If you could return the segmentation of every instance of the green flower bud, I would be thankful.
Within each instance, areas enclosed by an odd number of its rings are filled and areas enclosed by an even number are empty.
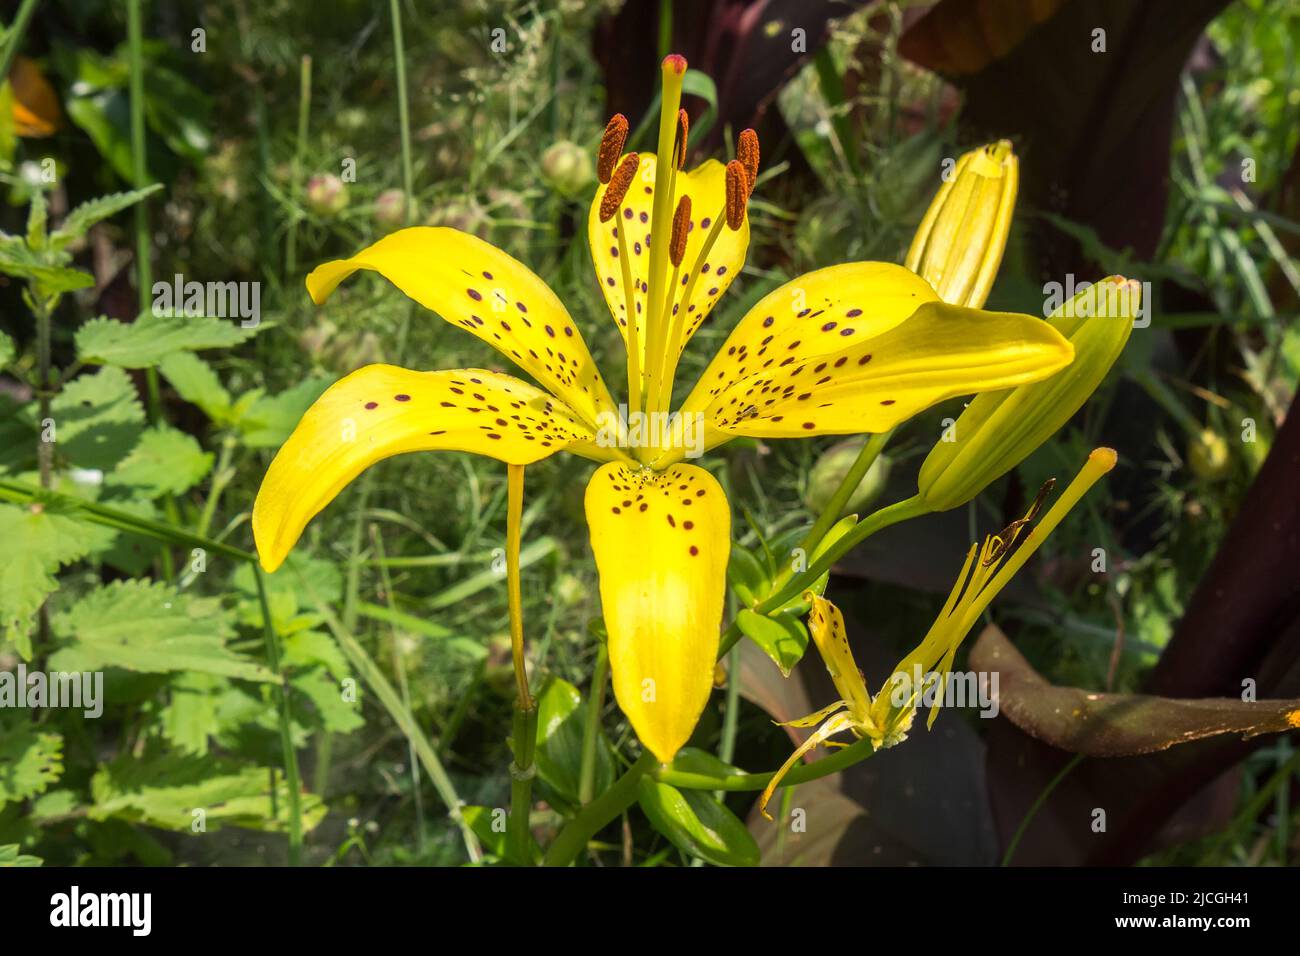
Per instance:
[[[390,188],[382,192],[376,197],[373,216],[378,226],[394,229],[398,228],[405,224],[407,219],[407,198],[404,190],[397,188]]]
[[[1048,379],[1012,389],[978,394],[929,453],[918,476],[919,497],[931,511],[945,511],[970,501],[989,484],[1020,463],[1062,427],[1094,392],[1124,349],[1139,310],[1141,289],[1136,281],[1110,277],[1082,291],[1060,306],[1047,320],[1074,346],[1074,362]]]
[[[865,436],[838,443],[827,450],[811,469],[804,500],[810,511],[819,513],[826,508],[835,492],[856,460],[866,441]],[[888,477],[890,463],[882,453],[871,465],[851,495],[838,519],[844,515],[861,512],[882,493]]]
[[[1231,454],[1227,441],[1213,429],[1204,429],[1189,442],[1187,453],[1188,464],[1194,474],[1207,481],[1217,481],[1229,476],[1232,466]]]
[[[318,174],[311,177],[308,182],[306,192],[307,204],[316,215],[331,216],[340,212],[347,206],[349,198],[346,187],[340,178],[332,174]]]
[[[565,140],[555,143],[546,149],[541,158],[540,165],[543,177],[558,193],[566,198],[574,198],[582,194],[594,182],[595,176],[593,165],[587,150],[570,141]]]
[[[957,162],[950,177],[944,182],[918,228],[904,264],[927,281],[945,303],[977,308],[985,303],[1005,250],[1018,184],[1018,160],[1005,139],[964,154]]]

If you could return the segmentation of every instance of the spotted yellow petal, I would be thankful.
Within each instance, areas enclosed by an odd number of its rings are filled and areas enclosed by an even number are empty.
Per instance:
[[[516,465],[530,464],[578,443],[592,443],[596,436],[562,402],[532,385],[506,375],[477,369],[419,372],[386,365],[373,365],[357,370],[333,385],[312,405],[277,454],[263,480],[254,505],[252,525],[260,560],[267,572],[277,569],[309,521],[367,466],[389,457],[413,451],[450,450],[473,452]]]
[[[307,287],[315,303],[322,304],[342,280],[362,269],[378,272],[414,300],[495,347],[562,400],[583,420],[594,425],[602,412],[614,412],[613,402],[578,328],[554,292],[530,269],[498,248],[474,236],[446,227],[412,227],[392,233],[349,259],[330,261],[314,269],[307,278]]]
[[[735,382],[714,397],[705,410],[708,428],[728,434],[771,438],[883,432],[939,401],[962,395],[1010,387],[1044,379],[1070,363],[1074,348],[1048,323],[1028,315],[989,312],[929,301],[907,320],[880,334],[823,354],[808,354],[801,343],[773,366]]]
[[[688,270],[696,265],[709,230],[720,217],[725,218],[725,165],[711,159],[690,172],[678,171],[671,208],[675,209],[680,196],[690,196],[692,212],[686,250],[674,293],[674,315],[683,315],[679,353],[742,268],[749,240],[748,217],[737,232],[723,226],[704,262],[699,264],[699,277],[692,289],[690,302],[682,302],[688,283]],[[607,186],[599,186],[589,212],[588,235],[597,277],[608,306],[627,343],[627,311],[617,229],[623,229],[634,287],[632,310],[636,317],[643,375],[648,375],[644,358],[647,338],[645,325],[649,279],[650,240],[656,156],[641,153],[638,174],[618,215],[604,223],[599,220],[599,208]]]
[[[719,642],[730,541],[730,511],[723,489],[707,471],[689,464],[677,464],[662,472],[630,469],[619,463],[608,463],[594,472],[586,491],[586,514],[597,565],[615,697],[643,743],[659,760],[667,763],[688,740],[710,695]]]
[[[855,718],[860,721],[869,713],[871,701],[863,677],[856,664],[850,647],[842,614],[836,605],[812,592],[806,592],[805,597],[811,598],[811,607],[808,618],[809,631],[837,690]]]

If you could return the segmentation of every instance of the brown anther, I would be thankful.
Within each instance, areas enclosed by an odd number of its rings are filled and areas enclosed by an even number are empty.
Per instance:
[[[597,160],[597,175],[600,183],[605,184],[609,182],[621,154],[628,134],[629,126],[627,119],[622,113],[616,113],[608,122],[600,143]]]
[[[674,267],[679,267],[683,261],[686,250],[691,216],[691,201],[689,196],[683,195],[680,199],[674,214],[669,248],[670,260]]]
[[[679,109],[678,118],[677,136],[675,146],[675,154],[676,166],[679,170],[684,168],[686,159],[689,131],[689,117],[685,109]]]
[[[740,133],[737,145],[737,158],[744,167],[749,179],[749,190],[752,191],[756,183],[760,161],[760,152],[759,141],[756,133],[752,128],[747,128]]]
[[[727,164],[725,174],[726,216],[727,226],[734,231],[738,231],[744,221],[750,188],[748,174],[743,164],[738,160],[732,160]]]
[[[616,214],[633,182],[639,165],[639,156],[635,153],[629,153],[624,158],[612,175],[601,201],[599,216],[601,222],[607,222]]]

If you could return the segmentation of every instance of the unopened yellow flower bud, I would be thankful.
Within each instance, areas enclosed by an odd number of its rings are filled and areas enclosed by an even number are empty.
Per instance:
[[[918,477],[919,496],[930,511],[944,511],[965,503],[1032,453],[1064,425],[1096,389],[1124,349],[1140,306],[1141,287],[1137,282],[1115,276],[1090,286],[1063,304],[1046,319],[1074,346],[1074,362],[1048,379],[1008,390],[978,394],[926,457]]]
[[[1008,141],[1003,140],[963,154],[938,192],[918,228],[904,264],[929,282],[943,302],[970,307],[983,307],[1004,253],[1018,186],[1018,161]]]

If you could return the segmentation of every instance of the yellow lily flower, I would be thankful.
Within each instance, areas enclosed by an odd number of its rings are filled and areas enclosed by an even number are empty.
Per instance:
[[[772,820],[765,807],[784,776],[809,752],[819,745],[844,746],[828,739],[847,730],[859,739],[870,739],[875,751],[901,743],[910,731],[919,701],[928,687],[943,688],[958,648],[986,608],[1088,490],[1116,464],[1116,454],[1111,448],[1095,449],[1079,473],[1037,526],[1030,527],[1053,483],[1045,485],[1026,515],[998,534],[986,537],[981,545],[972,544],[956,582],[934,624],[917,647],[901,660],[874,699],[869,694],[862,674],[854,661],[841,612],[834,604],[810,591],[803,598],[810,603],[809,630],[841,698],[823,709],[780,725],[796,727],[818,727],[771,778],[760,799],[760,811]],[[926,727],[932,726],[943,698],[936,694]]]
[[[271,464],[254,505],[253,529],[261,563],[270,572],[280,565],[310,520],[365,468],[387,457],[413,451],[464,450],[522,467],[564,450],[602,463],[586,485],[586,514],[599,575],[615,697],[645,746],[664,763],[687,741],[709,697],[719,643],[730,542],[730,505],[711,473],[683,459],[740,435],[773,438],[884,431],[942,399],[1041,380],[1071,362],[1073,348],[1056,330],[1031,316],[991,313],[944,304],[925,280],[898,265],[858,262],[813,271],[770,293],[739,322],[676,415],[666,416],[680,353],[743,266],[749,235],[747,204],[759,170],[758,142],[752,131],[741,133],[737,159],[684,171],[687,125],[680,103],[686,60],[672,55],[664,60],[658,155],[621,154],[628,123],[616,116],[602,141],[588,231],[598,282],[627,346],[629,406],[618,409],[575,321],[549,287],[522,263],[481,239],[451,228],[414,227],[395,232],[348,259],[324,263],[307,276],[307,288],[318,305],[358,269],[378,272],[415,301],[493,346],[539,383],[478,369],[420,372],[384,365],[367,365],[336,383],[310,408]]]

